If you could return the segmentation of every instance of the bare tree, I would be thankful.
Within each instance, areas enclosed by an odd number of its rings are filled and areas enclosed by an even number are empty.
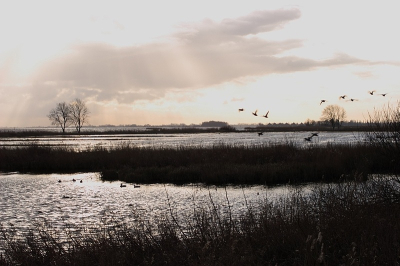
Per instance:
[[[321,120],[325,121],[331,124],[333,130],[335,130],[336,126],[338,129],[346,117],[346,112],[343,107],[341,107],[337,105],[327,105],[322,112]]]
[[[367,120],[367,124],[370,130],[365,133],[366,137],[371,143],[384,148],[392,154],[400,155],[400,101],[396,101],[398,102],[394,104],[388,104],[380,109],[374,109],[374,113],[372,114],[369,113],[369,119]]]
[[[62,102],[57,104],[55,108],[51,110],[49,114],[47,116],[50,120],[52,125],[59,125],[61,128],[63,133],[65,133],[65,131],[66,127],[73,123],[70,115],[71,113],[70,105],[64,102]]]
[[[80,133],[80,131],[84,123],[88,122],[89,112],[88,108],[86,106],[85,102],[77,98],[76,100],[69,105],[69,107],[71,111],[71,117],[74,125],[78,133]]]

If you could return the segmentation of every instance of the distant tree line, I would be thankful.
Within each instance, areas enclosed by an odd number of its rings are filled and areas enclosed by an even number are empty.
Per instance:
[[[215,121],[209,121],[207,122],[202,122],[201,126],[204,127],[224,127],[228,126],[228,123],[227,122]]]
[[[90,112],[86,106],[85,102],[80,99],[76,98],[73,102],[69,103],[64,102],[58,103],[55,108],[51,109],[47,116],[51,122],[52,125],[56,125],[61,127],[63,133],[65,133],[65,129],[69,126],[73,125],[79,134],[84,124],[88,122]]]

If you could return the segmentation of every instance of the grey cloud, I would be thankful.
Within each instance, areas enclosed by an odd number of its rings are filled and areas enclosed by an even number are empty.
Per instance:
[[[268,10],[262,11],[256,11],[246,16],[240,17],[236,19],[224,19],[220,24],[215,27],[217,31],[222,33],[236,35],[243,35],[254,34],[271,31],[278,28],[282,27],[286,23],[292,20],[300,18],[301,12],[297,9],[282,9],[272,11]]]
[[[340,53],[338,53],[332,58],[324,61],[319,65],[324,66],[328,66],[343,65],[355,63],[367,63],[367,61],[355,58],[356,57],[352,57],[346,54]]]
[[[183,41],[198,46],[203,46],[218,45],[225,42],[231,43],[245,41],[244,37],[270,31],[281,28],[287,23],[300,17],[301,13],[298,9],[280,9],[282,10],[264,11],[257,11],[245,16],[234,19],[223,19],[220,23],[209,20],[206,20],[199,24],[191,25],[193,24],[187,25],[187,30],[176,34],[175,36],[178,41]]]
[[[143,99],[151,100],[163,97],[168,89],[192,89],[210,86],[239,79],[243,77],[308,70],[314,68],[355,63],[360,61],[347,55],[337,55],[331,59],[320,62],[304,58],[279,56],[283,52],[302,46],[302,42],[298,40],[269,41],[248,35],[273,30],[282,26],[286,23],[300,17],[300,11],[296,9],[289,10],[258,11],[236,19],[227,19],[219,23],[208,21],[194,27],[193,31],[177,33],[173,36],[177,42],[169,43],[157,43],[137,46],[118,48],[104,44],[87,44],[73,47],[71,53],[46,64],[35,76],[36,84],[52,83],[48,88],[56,91],[67,88],[73,90],[74,95],[81,95],[94,98],[99,101],[117,100],[124,103],[129,103]]]

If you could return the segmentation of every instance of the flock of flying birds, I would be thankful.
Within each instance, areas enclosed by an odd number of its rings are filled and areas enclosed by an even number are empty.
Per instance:
[[[358,101],[358,99],[352,98],[348,98],[348,96],[346,95],[341,95],[340,97],[339,95],[339,100],[344,100],[353,102],[354,101]],[[368,93],[371,95],[380,95],[384,97],[389,93],[387,93],[375,94],[376,90],[368,91]],[[311,133],[311,136],[304,138],[305,141],[311,141],[312,139],[312,137],[318,136],[318,133]],[[258,113],[258,109],[251,113],[255,116],[258,116],[257,111]],[[261,116],[263,117],[268,118],[269,112],[268,110],[265,115]],[[323,102],[324,103],[328,101],[324,99],[323,99],[322,99],[320,103],[321,106]],[[239,112],[243,112],[244,110],[244,108],[239,108],[238,110]],[[263,135],[263,132],[258,132],[258,136],[259,136]]]
[[[340,97],[339,95],[339,100],[344,100],[349,97],[346,95],[341,95]],[[371,95],[375,95],[373,94],[377,91],[375,90],[371,90],[373,91],[369,91],[367,92]],[[351,98],[347,100],[345,101],[358,101],[358,99]],[[380,94],[374,94],[376,95],[380,95],[384,97],[389,93],[382,93]],[[320,103],[320,105],[325,102],[327,102],[327,100],[323,99],[322,99]]]

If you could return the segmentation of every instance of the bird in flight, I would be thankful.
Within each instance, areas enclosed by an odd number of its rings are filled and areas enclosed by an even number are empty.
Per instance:
[[[318,136],[318,133],[311,133],[311,137]]]
[[[373,91],[369,91],[367,92],[372,95],[375,94],[373,93],[377,91],[375,90],[371,90]]]
[[[312,137],[311,135],[310,137],[307,137],[303,139],[306,141],[311,141]]]
[[[252,112],[252,114],[255,116],[259,116],[257,114],[258,110],[254,111],[256,112]]]
[[[263,134],[263,132],[258,132],[258,136],[264,135]]]
[[[358,99],[351,98],[349,101],[358,101]]]
[[[245,109],[242,108],[238,109],[239,112],[244,111],[244,110]]]
[[[340,99],[344,99],[348,96],[346,95],[342,95],[338,98]]]
[[[262,117],[268,118],[269,111]]]
[[[388,94],[386,93],[382,93],[384,94],[378,94],[381,95],[384,97]]]
[[[320,105],[325,102],[327,101],[325,100],[321,100]]]

